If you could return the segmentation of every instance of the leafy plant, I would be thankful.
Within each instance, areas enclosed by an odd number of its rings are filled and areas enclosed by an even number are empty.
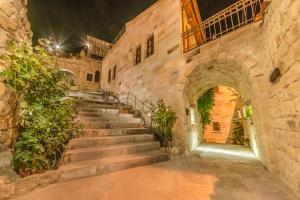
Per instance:
[[[12,163],[14,168],[21,176],[25,176],[56,168],[58,164],[65,145],[68,141],[77,132],[77,128],[74,122],[74,116],[73,102],[70,100],[63,100],[64,96],[64,92],[60,80],[60,76],[56,59],[45,50],[43,41],[37,46],[33,48],[27,42],[17,42],[12,37],[7,43],[7,53],[2,55],[1,58],[7,65],[5,70],[0,73],[4,83],[14,91],[16,95],[18,107],[20,111],[20,115],[18,119],[18,129],[20,134],[14,147],[14,154]]]
[[[213,108],[215,104],[215,98],[214,89],[212,88],[208,90],[197,100],[197,108],[199,113],[201,117],[201,119],[203,130],[205,129],[205,126],[209,125],[211,122],[211,111]]]
[[[244,143],[244,130],[242,122],[242,119],[237,118],[233,120],[233,127],[234,127],[232,131],[232,143],[238,145],[243,145]]]
[[[162,101],[164,100],[158,100],[156,104],[151,106],[152,113],[153,113],[152,117],[153,123],[153,131],[155,139],[159,141],[162,147],[167,147],[172,140],[172,128],[176,120],[176,112],[170,106],[166,106],[166,104]]]

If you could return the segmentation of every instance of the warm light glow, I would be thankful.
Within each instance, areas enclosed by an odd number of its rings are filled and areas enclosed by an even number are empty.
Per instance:
[[[234,149],[224,148],[217,147],[204,145],[201,145],[196,148],[196,150],[200,153],[214,153],[218,154],[234,156],[238,156],[248,158],[257,158],[257,157],[254,152],[253,153],[250,149],[249,151],[245,150]]]
[[[196,123],[195,115],[195,111],[194,108],[190,108],[191,121],[191,125],[194,126]]]
[[[57,48],[55,49],[60,49],[60,46],[58,45],[54,46]]]

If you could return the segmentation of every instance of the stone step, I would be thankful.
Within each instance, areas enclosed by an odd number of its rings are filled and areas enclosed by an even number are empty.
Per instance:
[[[144,127],[144,124],[140,123],[124,123],[114,122],[110,123],[102,122],[91,122],[87,123],[84,123],[84,128],[89,129],[104,129],[121,128],[140,128]]]
[[[151,142],[131,143],[119,145],[111,145],[100,147],[85,148],[77,149],[70,149],[65,152],[63,156],[63,164],[67,164],[78,161],[91,160],[107,157],[130,154],[155,150],[159,150],[160,146],[159,142],[155,142],[153,141]]]
[[[83,148],[94,147],[98,146],[98,147],[106,145],[121,144],[139,142],[146,142],[153,141],[153,135],[147,134],[140,134],[138,135],[116,136],[96,137],[88,137],[72,139],[67,146],[67,148],[72,149]]]
[[[118,108],[114,106],[115,107],[111,106],[113,107],[101,108],[81,108],[80,107],[79,112],[89,112],[104,113],[117,113],[119,112]]]
[[[127,119],[137,119],[139,118],[135,118],[133,114],[128,114],[116,113],[118,114],[112,113],[102,113],[100,114],[99,112],[99,116],[78,116],[78,119],[82,119],[86,121],[90,120],[92,121],[96,120],[100,118],[107,119],[112,119],[116,118]]]
[[[84,124],[84,123],[95,122],[105,122],[112,123],[116,122],[123,123],[141,123],[144,121],[140,118],[136,118],[120,117],[114,116],[116,117],[108,117],[104,115],[105,116],[93,117],[82,117],[78,118],[78,122],[79,121]]]
[[[94,160],[85,161],[70,163],[72,164],[62,166],[59,168],[60,172],[60,177],[61,181],[65,181],[70,180],[87,177],[99,175],[116,171],[130,168],[135,167],[148,165],[153,163],[158,162],[169,160],[169,156],[163,152],[159,151],[150,151],[137,154],[130,154],[112,157]]]
[[[86,112],[93,111],[102,111],[104,109],[114,109],[118,110],[119,108],[118,106],[114,105],[101,105],[97,106],[81,106],[79,107],[80,111],[88,111]]]
[[[106,113],[110,114],[114,114],[116,115],[120,112],[116,109],[106,109],[104,110],[100,111],[102,112],[98,111],[79,111],[78,114],[79,117],[83,116],[92,117],[98,117],[108,114]]]
[[[150,131],[146,128],[119,128],[117,129],[84,129],[82,132],[81,137],[95,137],[110,136],[114,136],[129,135],[144,134],[148,134],[149,132]]]

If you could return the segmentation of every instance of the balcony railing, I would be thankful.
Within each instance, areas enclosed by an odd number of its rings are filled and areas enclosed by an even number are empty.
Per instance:
[[[122,36],[126,31],[126,26],[124,26],[114,39],[112,42],[112,44],[116,44],[117,42]]]
[[[240,0],[216,14],[203,21],[202,25],[199,25],[188,30],[182,34],[183,44],[183,53],[187,52],[200,46],[194,36],[201,31],[203,31],[206,37],[205,43],[218,38],[230,32],[238,29],[246,25],[260,20],[263,18],[263,14],[265,10],[267,5],[265,0]]]

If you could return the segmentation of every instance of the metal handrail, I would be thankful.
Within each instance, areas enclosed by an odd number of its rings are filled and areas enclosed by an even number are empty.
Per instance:
[[[132,109],[139,112],[146,126],[150,128],[153,126],[153,120],[152,115],[153,117],[153,112],[151,109],[151,103],[152,102],[148,103],[135,95],[134,95],[130,93],[126,93],[124,94],[120,94],[118,95],[119,99],[119,102],[124,104],[128,107],[134,108]]]

